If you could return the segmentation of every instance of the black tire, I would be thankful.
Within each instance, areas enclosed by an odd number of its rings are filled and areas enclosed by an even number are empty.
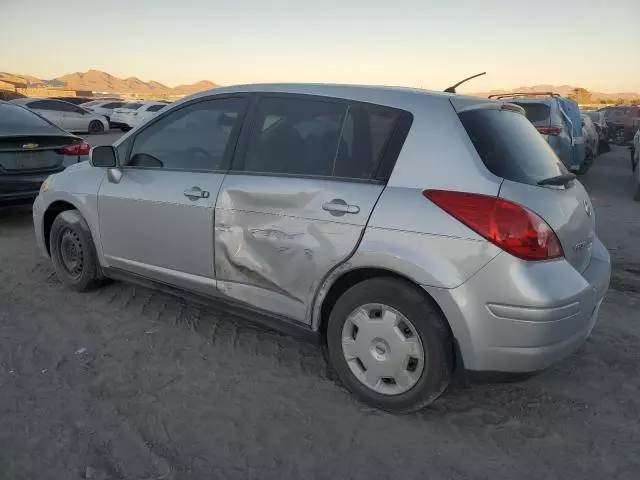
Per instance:
[[[379,409],[394,413],[407,413],[421,409],[431,403],[439,397],[450,383],[453,369],[454,355],[452,336],[445,319],[429,298],[416,286],[409,282],[389,277],[380,277],[363,281],[346,291],[338,300],[331,312],[327,327],[327,344],[328,356],[339,378],[348,389],[364,402]],[[425,353],[425,369],[416,384],[408,391],[395,395],[387,395],[376,392],[359,381],[352,372],[342,352],[342,329],[349,315],[357,308],[368,303],[378,303],[390,306],[404,315],[414,326],[421,340]]]
[[[131,128],[127,126],[122,126],[121,128],[120,126],[120,130],[124,132],[128,132]]]
[[[90,290],[98,286],[102,279],[91,234],[87,223],[77,210],[68,210],[60,213],[54,220],[50,234],[50,248],[52,262],[57,276],[66,287],[79,292]],[[63,253],[64,248],[69,248],[76,253],[77,262],[70,262],[67,257],[71,254]]]
[[[100,133],[104,131],[104,126],[101,121],[95,120],[91,121],[88,127],[88,133],[91,134],[95,134]]]

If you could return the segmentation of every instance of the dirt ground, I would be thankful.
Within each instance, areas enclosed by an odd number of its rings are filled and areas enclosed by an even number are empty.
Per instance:
[[[430,409],[404,417],[377,412],[355,401],[335,380],[319,349],[313,345],[144,288],[115,282],[93,293],[79,294],[65,290],[35,246],[29,208],[0,209],[0,479],[388,479],[392,478],[465,479],[637,479],[640,468],[640,204],[631,201],[633,190],[627,149],[618,148],[600,158],[584,180],[594,200],[600,237],[611,250],[615,265],[612,286],[601,308],[598,324],[583,348],[553,368],[525,382],[509,384],[471,384],[459,380]]]

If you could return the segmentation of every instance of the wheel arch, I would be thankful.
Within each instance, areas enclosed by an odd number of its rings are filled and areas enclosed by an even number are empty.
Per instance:
[[[65,200],[56,200],[49,205],[45,211],[43,217],[43,226],[42,224],[44,241],[48,255],[51,256],[50,243],[50,234],[55,218],[64,211],[71,210],[79,210],[75,205]]]
[[[454,368],[462,365],[462,356],[451,325],[439,303],[414,279],[407,275],[391,269],[371,266],[359,266],[352,269],[344,266],[335,270],[324,283],[323,287],[318,294],[313,310],[312,329],[319,332],[325,338],[328,319],[331,311],[342,294],[355,285],[369,279],[385,277],[392,278],[412,284],[419,289],[422,294],[442,316],[454,344]]]

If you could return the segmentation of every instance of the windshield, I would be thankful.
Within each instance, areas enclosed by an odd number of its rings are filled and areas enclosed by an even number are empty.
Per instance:
[[[566,169],[548,144],[527,119],[521,114],[504,110],[490,109],[478,109],[460,113],[459,116],[468,134],[480,157],[489,171],[498,176],[513,181],[535,185],[538,181],[567,173]]]

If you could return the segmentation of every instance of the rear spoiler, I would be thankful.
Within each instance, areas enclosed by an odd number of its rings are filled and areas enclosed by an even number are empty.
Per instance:
[[[499,94],[489,95],[488,98],[491,99],[496,98],[494,99],[513,98],[517,98],[537,96],[543,96],[560,97],[560,95],[556,93],[552,92],[531,92],[529,93],[519,93],[503,94]]]

